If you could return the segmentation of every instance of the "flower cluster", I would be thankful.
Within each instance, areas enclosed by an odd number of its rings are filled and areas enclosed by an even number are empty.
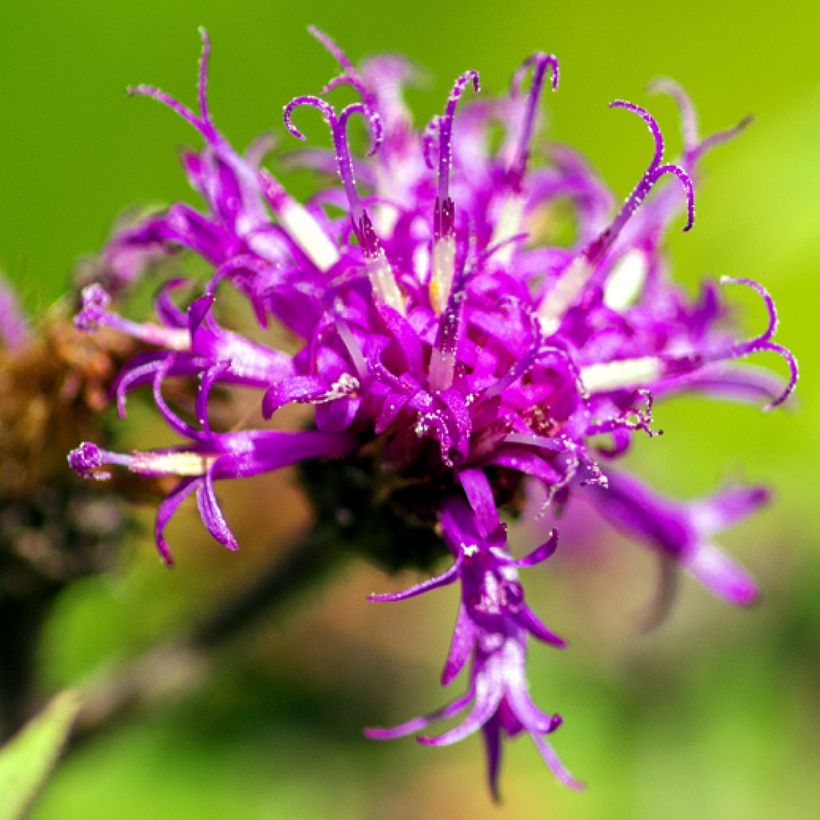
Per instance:
[[[615,475],[601,464],[624,454],[637,432],[651,435],[652,400],[684,390],[779,405],[790,395],[798,377],[795,359],[772,339],[777,321],[773,302],[762,286],[748,279],[721,280],[755,290],[767,308],[770,323],[759,336],[742,341],[725,328],[723,289],[708,282],[694,303],[669,281],[661,240],[683,205],[684,231],[694,224],[694,177],[700,156],[747,124],[700,140],[691,103],[669,80],[656,87],[678,100],[685,144],[678,163],[666,162],[661,130],[649,111],[619,99],[610,106],[641,119],[653,138],[652,160],[623,204],[613,212],[613,197],[583,159],[565,146],[550,146],[546,159],[533,149],[543,88],[558,89],[559,65],[555,56],[536,52],[522,63],[506,97],[463,99],[480,91],[477,71],[459,75],[440,115],[417,133],[401,97],[413,68],[396,56],[376,56],[357,68],[327,35],[311,30],[340,66],[319,96],[298,96],[284,107],[284,125],[296,139],[305,139],[295,120],[313,107],[329,127],[333,151],[304,150],[291,159],[340,180],[300,204],[262,164],[268,145],[261,140],[240,156],[215,128],[206,93],[209,41],[204,32],[197,111],[151,86],[130,89],[166,104],[199,131],[205,148],[183,154],[185,172],[207,207],[201,212],[180,203],[117,234],[103,252],[104,283],[87,286],[76,322],[81,329],[113,328],[138,339],[146,350],[121,371],[115,389],[121,416],[131,389],[150,384],[157,410],[183,443],[162,449],[117,454],[86,441],[69,455],[70,466],[85,477],[106,478],[114,465],[144,476],[178,476],[178,484],[159,506],[155,537],[163,560],[172,563],[164,527],[186,497],[194,494],[204,523],[216,540],[233,551],[238,546],[214,492],[215,481],[250,476],[308,460],[347,460],[368,466],[374,504],[389,505],[401,518],[439,534],[454,561],[446,573],[401,593],[372,596],[375,601],[394,601],[449,584],[461,585],[461,604],[441,682],[447,686],[470,661],[468,692],[440,711],[395,728],[367,730],[370,737],[389,738],[416,732],[472,706],[462,724],[421,742],[445,746],[481,729],[487,747],[491,787],[496,793],[501,738],[527,731],[559,780],[578,787],[547,741],[562,719],[538,710],[529,697],[524,666],[529,638],[564,646],[527,605],[517,571],[547,559],[556,547],[556,532],[526,558],[512,557],[503,520],[521,515],[534,485],[555,506],[585,492],[605,517],[667,556],[714,592],[734,603],[748,603],[756,586],[708,537],[754,509],[765,497],[758,488],[733,488],[706,502],[684,506],[660,499],[632,478]],[[110,293],[141,274],[146,266],[183,249],[205,259],[213,273],[182,308],[178,295],[197,285],[176,279],[163,285],[156,300],[157,322],[136,323],[111,310]],[[310,428],[294,432],[267,426],[224,431],[210,419],[212,390],[236,385],[258,391],[258,406],[266,419],[294,402],[314,406]],[[273,322],[296,341],[291,354],[221,324],[214,310],[228,288],[242,295],[264,329]],[[791,370],[788,383],[737,361],[761,350],[780,354]],[[164,387],[171,376],[187,379],[196,395],[189,414],[173,406]],[[349,132],[358,114],[371,143],[365,157],[353,152]],[[565,245],[555,242],[555,222],[569,208],[576,232]],[[343,85],[357,100],[340,109],[330,101]],[[496,150],[493,135],[500,125],[505,135]],[[396,554],[393,566],[412,562]]]

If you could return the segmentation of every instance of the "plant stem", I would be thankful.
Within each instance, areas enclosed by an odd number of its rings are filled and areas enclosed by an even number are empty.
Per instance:
[[[168,641],[117,667],[94,676],[81,687],[82,705],[68,745],[69,752],[134,713],[161,706],[192,692],[206,681],[219,649],[297,596],[338,565],[343,553],[337,546],[335,531],[316,528],[307,534],[288,554],[242,590],[220,604],[185,636]]]

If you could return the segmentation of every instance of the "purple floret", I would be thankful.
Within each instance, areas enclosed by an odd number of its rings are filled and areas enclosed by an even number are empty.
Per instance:
[[[723,289],[709,282],[694,302],[670,280],[660,242],[683,209],[685,232],[694,226],[696,165],[705,151],[737,134],[747,123],[701,140],[689,98],[669,80],[656,84],[681,107],[685,145],[679,162],[665,161],[662,130],[647,109],[619,99],[610,105],[640,117],[654,139],[651,160],[622,206],[613,213],[613,196],[585,162],[567,147],[553,145],[546,165],[534,149],[543,84],[558,89],[559,61],[543,52],[528,57],[515,74],[509,96],[491,100],[479,95],[479,73],[467,70],[456,79],[442,113],[418,133],[402,100],[402,87],[415,73],[398,57],[375,57],[358,69],[329,37],[311,30],[341,66],[320,95],[300,95],[283,107],[286,130],[303,141],[294,119],[303,107],[316,108],[329,128],[333,151],[306,149],[290,160],[341,180],[300,204],[260,162],[268,146],[261,141],[239,155],[215,128],[206,99],[208,40],[204,34],[196,112],[150,85],[130,89],[169,106],[199,132],[206,145],[183,155],[185,173],[206,204],[202,212],[179,203],[116,235],[103,252],[106,284],[86,287],[77,325],[89,331],[102,324],[138,338],[147,348],[120,373],[115,392],[121,417],[131,389],[150,384],[159,414],[183,442],[176,447],[117,454],[84,442],[68,459],[84,477],[106,477],[112,464],[148,476],[178,476],[179,482],[157,510],[156,541],[164,561],[171,562],[164,527],[186,497],[194,494],[207,531],[231,551],[238,546],[215,495],[214,481],[251,476],[310,459],[351,459],[371,466],[378,495],[438,531],[454,562],[444,573],[401,593],[374,595],[372,601],[396,601],[456,583],[461,589],[460,608],[442,681],[446,686],[469,665],[468,692],[438,712],[391,729],[368,729],[371,738],[398,738],[471,708],[461,724],[422,743],[445,746],[481,729],[487,749],[490,784],[496,796],[502,738],[527,732],[559,780],[579,788],[547,740],[562,720],[539,710],[529,697],[524,669],[528,638],[563,647],[526,602],[518,571],[547,559],[557,545],[557,532],[525,559],[512,557],[503,520],[522,515],[535,486],[548,505],[586,495],[610,523],[643,541],[730,603],[748,604],[757,595],[754,581],[719,550],[712,537],[756,509],[767,497],[760,488],[731,488],[706,501],[682,504],[666,500],[606,464],[627,451],[636,432],[653,436],[652,400],[687,391],[779,405],[794,391],[798,369],[792,353],[774,340],[777,313],[766,289],[749,279],[721,279],[755,289],[769,313],[767,330],[750,340],[739,339],[727,325]],[[156,299],[157,322],[136,323],[111,312],[109,296],[157,261],[184,250],[205,259],[213,274],[184,306],[177,303],[180,280],[168,281]],[[218,433],[209,423],[210,394],[217,385],[255,389],[265,419],[293,402],[314,406],[312,429],[294,433],[248,428]],[[262,328],[279,324],[298,341],[291,354],[220,325],[212,312],[227,287],[244,296]],[[575,214],[577,236],[567,245],[552,244],[540,234],[555,207],[568,202]],[[166,401],[162,387],[169,376],[187,379],[196,395],[194,421],[183,419]],[[788,382],[738,360],[761,351],[776,352],[789,366]],[[355,114],[363,119],[371,140],[366,157],[353,154],[347,133]],[[360,98],[339,111],[326,97],[344,85]],[[500,123],[505,134],[497,150],[491,148],[490,133]]]

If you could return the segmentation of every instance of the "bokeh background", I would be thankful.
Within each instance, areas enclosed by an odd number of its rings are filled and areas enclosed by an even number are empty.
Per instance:
[[[455,611],[455,590],[376,610],[364,596],[403,583],[356,562],[224,651],[216,672],[195,695],[154,710],[83,747],[60,768],[32,812],[35,820],[115,818],[439,818],[734,818],[816,818],[820,764],[820,526],[817,513],[820,413],[817,332],[820,262],[820,13],[815,2],[638,3],[522,2],[452,4],[239,0],[220,2],[4,0],[0,9],[0,264],[35,314],[63,293],[78,259],[100,248],[117,216],[132,205],[190,199],[174,149],[196,138],[159,105],[125,98],[126,85],[147,81],[192,100],[200,23],[213,35],[211,103],[218,125],[239,146],[267,129],[282,134],[280,107],[294,95],[318,90],[336,67],[304,30],[311,21],[333,34],[354,58],[385,50],[400,51],[429,70],[429,82],[410,96],[420,123],[438,110],[457,72],[477,67],[487,92],[502,91],[519,60],[535,49],[553,50],[562,60],[562,88],[548,99],[552,136],[581,148],[616,191],[625,195],[647,162],[649,144],[631,118],[608,112],[605,104],[618,96],[651,106],[663,122],[672,151],[679,142],[672,103],[647,96],[645,85],[656,76],[674,76],[693,94],[705,131],[723,128],[752,112],[757,121],[741,138],[709,155],[698,191],[696,229],[668,240],[678,278],[692,289],[703,275],[753,276],[775,294],[781,317],[779,341],[793,347],[803,374],[794,406],[766,415],[755,409],[681,398],[657,409],[664,438],[639,443],[631,463],[660,489],[685,497],[707,492],[727,478],[766,481],[776,493],[772,507],[724,537],[723,544],[757,575],[765,591],[763,606],[737,612],[686,580],[670,620],[650,635],[639,634],[639,618],[652,596],[656,567],[640,549],[590,529],[563,532],[561,554],[526,578],[530,598],[547,622],[572,642],[566,654],[538,647],[531,653],[530,680],[536,701],[567,718],[555,742],[566,763],[590,785],[586,794],[573,794],[554,782],[527,739],[508,745],[501,809],[488,802],[479,739],[443,750],[421,748],[410,740],[383,745],[362,739],[361,725],[402,720],[443,702],[436,682]],[[194,513],[184,514],[171,533],[179,565],[172,573],[159,566],[147,528],[136,532],[116,572],[76,584],[62,596],[49,622],[41,660],[46,683],[55,690],[178,629],[284,549],[308,513],[286,476],[227,491],[227,509],[244,549],[228,555],[202,535]],[[764,322],[759,303],[733,291],[749,332]]]

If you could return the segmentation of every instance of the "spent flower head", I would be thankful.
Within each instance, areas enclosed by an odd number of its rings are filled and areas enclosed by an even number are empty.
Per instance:
[[[66,303],[55,305],[34,323],[21,309],[15,292],[0,275],[0,611],[4,627],[0,650],[0,736],[5,738],[19,728],[36,706],[38,643],[42,627],[56,597],[75,580],[109,569],[120,553],[117,547],[129,526],[120,486],[92,487],[65,470],[64,451],[82,437],[107,435],[106,419],[100,412],[106,403],[108,388],[118,370],[135,352],[131,339],[107,331],[91,337],[74,328]]]
[[[173,562],[164,529],[182,502],[193,494],[207,530],[227,549],[239,547],[215,491],[216,483],[310,461],[311,482],[332,484],[342,474],[331,465],[340,461],[367,476],[365,494],[374,518],[387,507],[400,526],[421,528],[453,558],[449,570],[402,593],[373,595],[373,601],[395,601],[456,583],[462,599],[441,681],[446,686],[469,664],[467,692],[439,711],[391,729],[368,729],[370,737],[387,738],[424,731],[432,722],[471,709],[461,724],[422,743],[445,746],[480,730],[486,743],[491,787],[496,795],[502,738],[527,732],[559,780],[578,788],[548,740],[562,718],[542,712],[529,697],[525,668],[528,639],[565,646],[527,604],[518,571],[549,558],[558,543],[555,531],[530,555],[516,559],[508,542],[505,521],[524,515],[534,486],[549,503],[564,505],[585,494],[608,520],[645,541],[727,601],[744,604],[755,598],[756,585],[710,538],[764,501],[759,488],[732,488],[707,501],[684,505],[662,499],[631,477],[613,474],[607,464],[627,452],[635,434],[652,436],[652,401],[688,390],[777,407],[791,394],[798,375],[791,352],[774,341],[776,309],[764,286],[746,278],[707,282],[694,302],[670,281],[661,245],[667,229],[694,226],[694,181],[702,154],[741,131],[747,122],[702,139],[686,94],[668,80],[655,87],[675,97],[683,119],[684,147],[677,162],[666,160],[661,129],[647,109],[619,99],[611,107],[642,122],[650,133],[650,161],[621,207],[582,157],[567,147],[536,142],[543,91],[559,89],[559,63],[552,54],[534,53],[515,71],[509,93],[499,98],[484,97],[476,70],[457,77],[439,115],[417,132],[401,95],[415,71],[398,56],[377,56],[357,67],[327,35],[311,29],[340,67],[319,95],[298,96],[283,107],[284,124],[295,139],[304,140],[299,124],[314,111],[329,128],[332,150],[305,149],[289,160],[339,178],[302,203],[261,163],[269,145],[263,140],[239,154],[216,129],[206,94],[210,42],[204,31],[197,107],[190,108],[151,85],[130,89],[167,105],[199,132],[204,147],[183,153],[184,171],[205,202],[203,211],[179,203],[116,234],[103,252],[103,282],[87,286],[76,322],[84,330],[106,327],[136,338],[146,349],[120,372],[115,391],[121,417],[130,391],[148,384],[159,413],[181,441],[177,446],[118,454],[86,441],[68,456],[73,469],[90,478],[108,478],[116,467],[144,476],[175,476],[179,480],[156,512],[156,542],[164,562]],[[203,286],[175,278],[160,288],[153,322],[135,322],[111,310],[107,289],[116,291],[157,260],[182,250],[206,259],[212,272]],[[255,389],[264,419],[293,404],[313,405],[311,425],[294,433],[261,424],[223,431],[212,419],[212,393],[217,386]],[[248,302],[261,328],[283,326],[295,341],[288,351],[221,324],[216,308],[231,289]],[[731,284],[753,290],[763,302],[770,320],[759,336],[741,339],[724,322]],[[790,369],[787,383],[741,360],[762,350],[779,354]],[[569,202],[578,230],[569,245],[550,240],[558,211]],[[174,406],[166,383],[172,376],[188,380],[196,394],[191,413]],[[377,556],[392,567],[429,563],[397,536],[394,554]],[[370,139],[365,156],[354,153],[349,133],[359,118]],[[341,108],[333,103],[340,85],[351,89],[357,100]],[[505,136],[496,150],[490,133],[500,125]]]

